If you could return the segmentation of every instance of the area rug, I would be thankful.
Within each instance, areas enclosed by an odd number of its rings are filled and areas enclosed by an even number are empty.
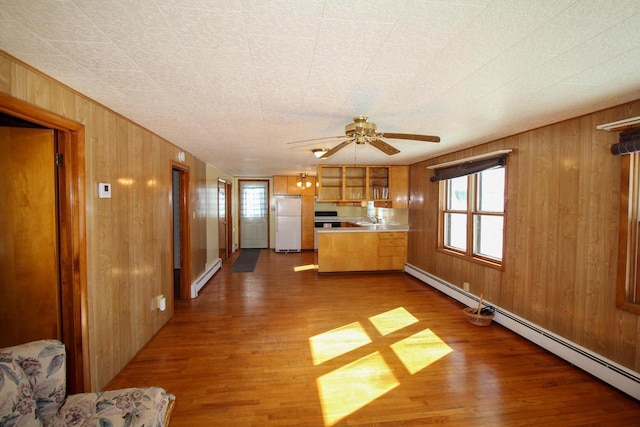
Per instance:
[[[240,255],[231,267],[230,272],[253,272],[255,268],[260,252],[260,249],[242,249]]]

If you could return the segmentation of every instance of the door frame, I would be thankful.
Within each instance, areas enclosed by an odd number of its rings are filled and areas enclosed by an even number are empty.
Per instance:
[[[232,183],[219,177],[218,182],[218,209],[220,212],[220,187],[224,188],[225,196],[224,201],[225,221],[223,229],[225,233],[224,240],[225,243],[224,254],[221,248],[219,248],[219,256],[222,260],[224,262],[230,257],[233,252],[232,241],[233,241],[232,230],[233,232],[232,224],[233,220],[232,215]],[[220,226],[218,231],[220,234]],[[218,220],[220,217],[218,214]]]
[[[67,388],[70,393],[84,392],[91,389],[91,379],[89,349],[86,242],[85,133],[84,125],[4,93],[0,93],[0,112],[49,128],[54,130],[57,138],[58,152],[64,155],[64,167],[58,169],[59,179],[57,190],[59,194],[59,252],[62,311],[62,333],[67,355],[67,371],[68,381]]]
[[[191,259],[190,232],[189,195],[190,167],[172,160],[170,171],[171,182],[173,182],[173,171],[179,171],[180,201],[179,199],[180,219],[180,300],[187,300],[191,298]],[[174,252],[173,209],[173,191],[171,191],[170,203],[171,221],[170,220],[172,241],[171,248],[171,259],[174,260]]]
[[[267,201],[266,199],[267,207],[267,249],[271,248],[271,185],[269,179],[258,179],[238,179],[238,184],[238,249],[242,249],[242,240],[241,236],[242,232],[242,225],[241,227],[242,219],[241,215],[242,209],[242,182],[265,182],[267,190]]]

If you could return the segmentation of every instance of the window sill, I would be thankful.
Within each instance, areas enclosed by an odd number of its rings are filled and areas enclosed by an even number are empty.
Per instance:
[[[504,271],[504,265],[499,263],[493,262],[483,258],[475,257],[471,257],[467,255],[457,251],[441,247],[436,249],[438,252],[456,257],[470,262],[501,271]]]
[[[638,315],[640,315],[640,304],[637,304],[628,302],[624,302],[622,303],[618,303],[617,306],[618,309],[632,313]]]

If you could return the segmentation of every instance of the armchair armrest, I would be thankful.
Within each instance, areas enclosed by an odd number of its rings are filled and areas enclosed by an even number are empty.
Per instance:
[[[41,340],[2,349],[6,353],[10,353],[15,360],[25,373],[30,384],[37,403],[36,412],[39,418],[50,416],[56,413],[63,404],[66,396],[66,354],[64,345],[56,340]]]

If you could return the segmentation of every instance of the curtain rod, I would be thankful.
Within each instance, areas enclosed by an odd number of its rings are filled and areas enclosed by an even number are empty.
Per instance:
[[[427,166],[427,169],[437,169],[445,167],[452,166],[468,162],[488,158],[510,153],[514,150],[510,149],[505,149],[503,150],[499,150],[492,152],[484,154],[469,157],[462,159],[447,162],[429,166]]]

